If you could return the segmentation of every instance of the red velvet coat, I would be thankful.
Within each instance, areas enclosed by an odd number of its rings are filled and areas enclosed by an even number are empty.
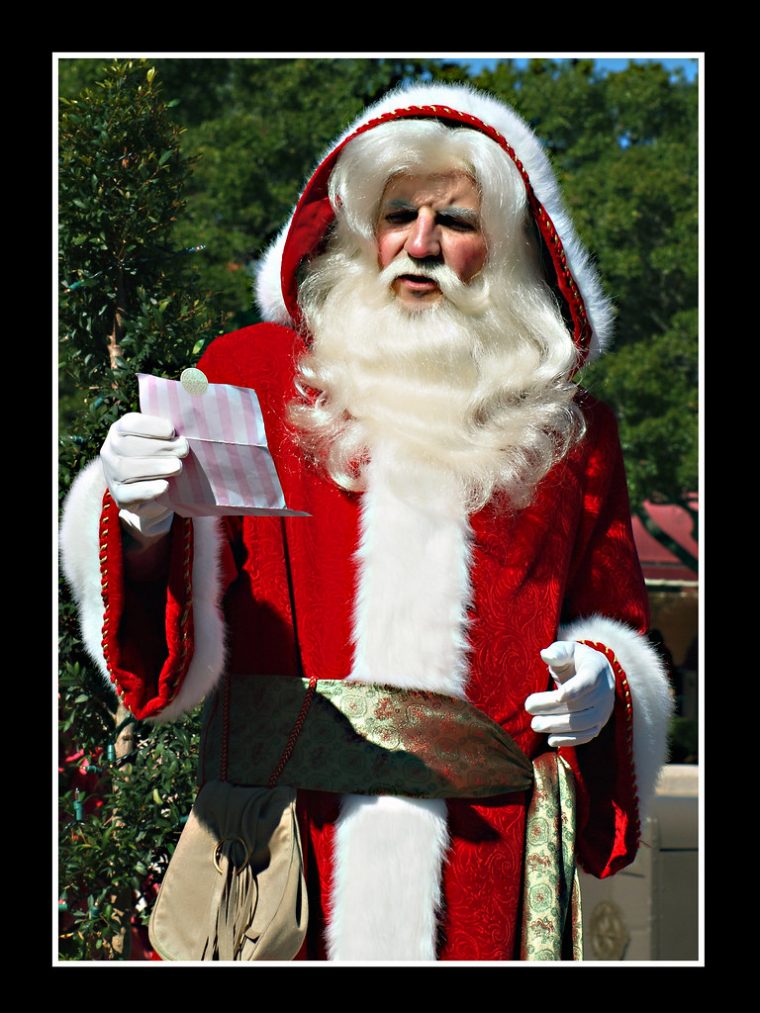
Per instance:
[[[534,733],[523,704],[528,694],[548,689],[547,670],[538,653],[556,639],[559,625],[600,612],[641,631],[646,625],[646,597],[632,537],[624,473],[614,418],[607,407],[581,394],[588,432],[581,445],[545,478],[531,507],[510,517],[490,505],[471,518],[474,540],[469,638],[471,649],[467,698],[505,728],[530,758],[547,749],[546,736]],[[360,496],[345,493],[303,461],[284,426],[284,405],[293,397],[294,332],[277,325],[257,325],[215,340],[200,364],[211,381],[254,387],[258,393],[274,458],[289,507],[308,511],[310,518],[226,518],[222,566],[228,671],[241,674],[278,673],[340,679],[351,669],[351,615],[357,579],[355,562]],[[439,959],[503,960],[517,957],[526,798],[521,794],[474,802],[453,799],[448,804],[451,845],[443,875],[444,907],[439,942]],[[180,631],[197,640],[204,631],[182,619],[190,588],[181,528],[189,522],[175,521],[171,581],[127,586],[121,599],[119,534],[109,536],[108,578],[113,620],[107,638],[110,668],[136,715],[156,714],[174,693],[192,654]],[[639,838],[639,818],[633,757],[631,701],[624,673],[617,665],[618,693],[614,716],[595,741],[566,752],[579,781],[579,854],[582,865],[599,876],[609,875],[633,859]],[[322,932],[330,899],[332,835],[340,798],[326,793],[300,792],[298,804],[310,894],[310,933],[301,957],[323,958]]]

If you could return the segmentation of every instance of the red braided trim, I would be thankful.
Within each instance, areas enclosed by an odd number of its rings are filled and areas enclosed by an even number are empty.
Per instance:
[[[619,690],[625,707],[626,717],[626,729],[625,746],[633,780],[633,791],[636,803],[636,815],[635,826],[637,841],[641,835],[641,829],[639,815],[639,797],[634,760],[633,743],[633,711],[631,694],[627,677],[613,650],[604,644],[588,640],[579,640],[576,642],[595,649],[604,655],[612,667]]]
[[[172,702],[182,685],[191,659],[188,655],[191,638],[189,627],[193,604],[192,599],[192,561],[194,541],[194,530],[191,518],[181,517],[180,522],[183,528],[183,556],[182,573],[184,585],[185,601],[179,620],[179,626],[181,642],[177,666],[173,676],[168,683],[169,693],[165,706]],[[178,520],[175,516],[174,524]]]
[[[293,726],[282,754],[267,784],[267,788],[274,788],[293,752],[315,694],[318,680],[315,675],[309,678],[309,684],[299,713]]]
[[[227,783],[228,777],[229,747],[230,713],[231,681],[229,673],[225,673],[223,685],[223,723],[220,768],[220,780]]]
[[[111,626],[111,604],[109,598],[108,552],[110,523],[113,519],[115,504],[108,489],[103,496],[99,527],[99,560],[101,580],[101,593],[104,606],[101,644],[107,671],[111,682],[120,700],[124,703],[124,691],[115,676],[112,652],[113,640],[113,632]]]

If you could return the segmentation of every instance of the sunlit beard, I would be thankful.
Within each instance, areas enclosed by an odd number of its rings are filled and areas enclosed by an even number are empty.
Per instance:
[[[466,286],[446,265],[421,266],[404,256],[379,273],[369,269],[354,271],[334,284],[326,296],[312,333],[312,350],[322,374],[332,381],[326,391],[332,401],[354,420],[367,447],[390,445],[400,468],[465,474],[472,465],[473,445],[468,436],[471,399],[478,383],[477,350],[481,345],[477,320],[486,300],[487,285]],[[407,273],[423,273],[437,282],[444,298],[422,308],[410,310],[390,289],[394,278]]]
[[[405,487],[421,489],[420,474],[440,474],[446,487],[453,476],[470,509],[479,509],[497,489],[503,491],[512,507],[528,504],[536,483],[583,433],[583,422],[574,400],[576,387],[562,377],[574,364],[574,349],[552,303],[529,278],[526,283],[507,266],[490,264],[467,286],[443,267],[400,259],[379,272],[374,247],[349,238],[312,263],[301,284],[299,299],[311,340],[309,351],[298,360],[297,383],[301,395],[288,406],[302,449],[321,462],[339,487],[358,491],[366,488],[366,465],[383,447],[399,465]],[[435,279],[444,297],[411,310],[390,288],[397,275],[423,273]]]

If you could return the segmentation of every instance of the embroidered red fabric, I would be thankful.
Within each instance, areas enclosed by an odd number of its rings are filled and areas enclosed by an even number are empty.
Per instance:
[[[170,534],[167,571],[150,580],[133,583],[124,580],[124,562],[118,507],[106,490],[100,527],[101,588],[104,606],[103,636],[102,645],[111,680],[125,705],[136,718],[142,719],[154,716],[170,703],[182,685],[194,652],[194,631],[191,570],[193,554],[193,529],[190,520],[175,517]]]
[[[554,640],[559,622],[599,612],[642,630],[646,624],[646,598],[633,543],[622,462],[615,422],[609,409],[587,396],[583,403],[588,429],[584,443],[545,479],[532,506],[510,517],[490,505],[473,517],[473,598],[470,613],[470,700],[506,728],[530,757],[546,749],[545,737],[533,732],[523,705],[528,694],[548,688],[549,678],[538,652]],[[256,325],[215,340],[200,364],[211,381],[253,386],[259,395],[276,464],[289,506],[310,512],[311,518],[228,518],[222,556],[229,671],[251,676],[269,672],[325,678],[345,678],[351,667],[351,620],[356,578],[354,554],[357,545],[359,498],[341,491],[301,460],[285,425],[285,406],[292,395],[293,363],[301,345],[292,331],[275,325]],[[526,799],[521,795],[471,803],[463,799],[449,804],[451,845],[444,871],[439,956],[445,960],[516,960]],[[595,875],[607,875],[633,859],[638,836],[638,815],[630,750],[631,716],[622,681],[614,717],[596,741],[566,752],[578,779],[580,860]],[[171,667],[177,656],[175,627],[185,600],[178,588],[121,588],[120,549],[112,537],[108,544],[109,601],[119,603],[118,631],[109,642],[115,677],[142,714],[156,713],[166,702]],[[310,931],[301,958],[324,959],[322,931],[329,907],[333,829],[340,799],[320,792],[300,792],[299,809],[310,897]],[[172,547],[173,567],[180,550]]]

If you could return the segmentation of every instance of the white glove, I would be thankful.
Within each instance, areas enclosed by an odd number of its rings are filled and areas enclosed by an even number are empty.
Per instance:
[[[100,453],[104,473],[110,493],[120,509],[120,519],[129,532],[144,546],[169,532],[174,512],[159,499],[168,489],[168,479],[180,473],[182,466],[181,459],[189,453],[188,441],[183,437],[176,437],[172,424],[166,419],[138,413],[131,413],[124,416],[112,425]]]
[[[585,645],[568,641],[557,641],[541,652],[541,658],[549,667],[549,671],[558,688],[552,691],[531,694],[524,703],[526,711],[535,716],[530,725],[535,732],[549,733],[548,744],[553,747],[576,746],[588,742],[598,735],[612,714],[615,698],[615,678],[611,665],[602,653]]]

